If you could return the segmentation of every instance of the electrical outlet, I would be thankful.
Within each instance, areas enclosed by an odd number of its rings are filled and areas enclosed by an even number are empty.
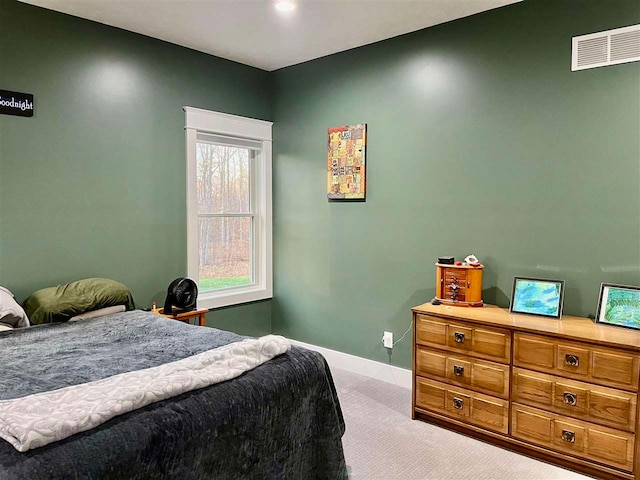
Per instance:
[[[393,348],[393,332],[385,331],[383,335],[382,341],[385,348]]]

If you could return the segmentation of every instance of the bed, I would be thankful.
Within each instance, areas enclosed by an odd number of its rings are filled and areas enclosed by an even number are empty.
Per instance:
[[[180,395],[116,417],[93,429],[50,444],[21,453],[6,441],[0,439],[0,478],[59,479],[77,478],[96,479],[160,479],[341,479],[347,477],[341,439],[345,429],[342,414],[329,368],[321,354],[293,346],[289,351],[233,379]],[[192,326],[137,310],[79,322],[51,324],[0,332],[0,356],[2,363],[0,382],[0,401],[15,399],[158,366],[243,340],[239,335],[211,328]]]

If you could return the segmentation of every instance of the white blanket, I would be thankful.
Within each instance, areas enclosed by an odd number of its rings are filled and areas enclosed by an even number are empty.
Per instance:
[[[282,336],[268,335],[257,339],[250,339],[234,343],[173,362],[151,368],[121,374],[96,381],[0,402],[0,437],[12,444],[18,451],[23,452],[55,442],[98,426],[112,418],[162,400],[234,378],[289,350],[290,342]]]

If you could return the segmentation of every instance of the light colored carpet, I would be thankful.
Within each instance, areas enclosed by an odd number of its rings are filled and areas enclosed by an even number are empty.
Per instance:
[[[332,369],[346,424],[346,432],[343,439],[346,460],[352,480],[421,480],[426,479],[467,480],[548,480],[566,479],[574,480],[590,478],[485,443],[424,422],[411,420],[411,391],[394,385],[342,370]]]

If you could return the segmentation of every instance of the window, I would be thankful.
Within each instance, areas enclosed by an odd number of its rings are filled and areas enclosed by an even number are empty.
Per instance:
[[[271,123],[232,115],[185,107],[186,122],[187,170],[187,213],[188,273],[199,285],[198,307],[213,308],[270,298],[272,293],[271,199]]]

